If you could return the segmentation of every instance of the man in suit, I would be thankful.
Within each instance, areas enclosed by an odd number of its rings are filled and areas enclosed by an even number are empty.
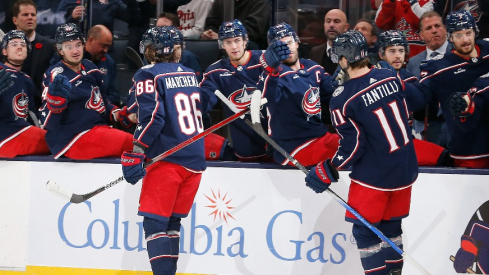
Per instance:
[[[325,15],[324,30],[327,38],[327,42],[311,49],[310,59],[323,66],[325,71],[331,75],[333,75],[338,65],[339,64],[332,62],[330,53],[332,49],[332,42],[336,39],[338,35],[342,34],[348,30],[349,26],[346,15],[344,12],[338,9],[332,9]]]
[[[409,62],[406,68],[409,72],[413,73],[419,80],[420,77],[420,66],[422,61],[434,58],[439,58],[452,49],[451,45],[447,39],[447,31],[440,15],[434,11],[427,11],[420,18],[420,35],[426,44],[426,50],[410,58]],[[423,110],[414,113],[414,132],[421,134],[422,139],[426,140],[447,148],[449,139],[449,136],[443,116],[438,111],[438,103],[433,101]]]
[[[34,96],[34,100],[36,108],[40,108],[42,100],[41,98],[42,92],[42,78],[44,73],[49,66],[49,62],[54,53],[54,41],[46,37],[36,34],[37,20],[37,5],[31,0],[19,0],[13,4],[13,16],[12,20],[15,25],[17,30],[24,32],[30,41],[32,46],[32,50],[28,54],[27,58],[22,65],[22,71],[31,77],[37,89],[37,90]]]

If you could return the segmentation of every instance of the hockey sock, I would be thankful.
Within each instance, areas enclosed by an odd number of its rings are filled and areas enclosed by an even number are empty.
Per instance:
[[[146,240],[147,244],[147,249],[150,262],[152,270],[154,275],[174,275],[176,272],[176,266],[172,259],[172,250],[171,243],[166,231],[168,226],[168,222],[153,219],[145,217],[143,223],[143,227],[145,231]]]
[[[386,238],[387,237],[402,250],[403,249],[402,240],[402,220],[390,221],[382,220],[378,226],[378,229],[385,234]],[[396,251],[388,243],[382,242],[385,259],[387,273],[393,271],[395,275],[395,271],[401,272],[403,265],[403,259],[401,255]]]
[[[360,258],[365,274],[372,275],[387,275],[386,268],[383,246],[381,241],[379,237],[364,225],[353,224],[353,234],[356,240],[357,244],[360,254]]]
[[[170,241],[172,249],[172,259],[175,265],[175,269],[177,267],[177,263],[179,255],[180,236],[179,235],[180,230],[181,226],[181,218],[176,218],[178,217],[171,216],[169,220],[168,225],[167,233],[170,239]]]

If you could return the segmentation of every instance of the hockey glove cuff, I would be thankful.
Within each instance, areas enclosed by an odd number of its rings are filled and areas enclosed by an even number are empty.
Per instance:
[[[67,99],[62,97],[56,96],[54,96],[49,93],[46,94],[46,99],[45,99],[47,104],[47,108],[54,113],[61,113],[67,106]]]
[[[133,121],[130,118],[131,113],[127,111],[127,107],[126,105],[123,109],[118,112],[118,116],[119,118],[118,120],[121,125],[125,128],[129,128],[133,125]]]
[[[127,150],[122,153],[121,160],[122,168],[124,177],[126,181],[134,185],[135,184],[146,175],[146,170],[144,167],[145,153],[136,153],[132,151],[127,151]]]
[[[287,59],[291,52],[288,46],[285,42],[280,41],[276,41],[270,45],[264,53],[260,56],[260,61],[264,69],[269,73],[273,73],[280,64],[281,61]]]
[[[471,237],[467,235],[463,235],[461,238],[461,247],[456,254],[454,262],[454,268],[457,273],[466,273],[466,269],[471,266],[474,262],[478,253],[478,248],[475,243],[475,240]]]
[[[306,181],[306,185],[317,193],[321,193],[325,191],[330,186],[331,182],[337,182],[339,175],[336,169],[331,163],[329,159],[324,161],[317,164],[314,168],[310,170],[305,180]]]
[[[7,71],[5,68],[1,68],[3,69],[0,69],[0,95],[2,94],[14,84],[14,82],[11,77],[12,75],[12,73],[8,72]]]

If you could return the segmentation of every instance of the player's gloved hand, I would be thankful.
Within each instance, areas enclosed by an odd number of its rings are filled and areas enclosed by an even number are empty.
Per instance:
[[[260,61],[263,67],[267,72],[272,73],[279,65],[281,61],[287,59],[291,52],[288,46],[285,42],[280,41],[276,41],[270,45],[264,53],[260,56]]]
[[[128,128],[132,126],[134,122],[132,121],[131,117],[134,117],[131,115],[135,115],[127,111],[127,107],[126,105],[123,109],[118,112],[118,120],[121,125],[125,128]]]
[[[469,115],[473,113],[475,109],[475,104],[472,99],[470,95],[466,93],[457,92],[450,95],[446,102],[446,107],[450,112],[453,115],[457,117],[463,117]]]
[[[461,238],[461,248],[457,251],[454,262],[454,268],[457,273],[466,273],[466,269],[473,264],[478,253],[478,248],[473,238],[467,235],[463,235]]]
[[[72,87],[67,77],[63,76],[65,75],[58,74],[49,85],[47,94],[46,95],[47,106],[49,110],[55,113],[59,113],[63,111],[67,106],[68,102],[68,98]]]
[[[14,82],[11,77],[12,73],[8,72],[7,71],[5,68],[1,68],[3,69],[0,69],[0,95],[2,94],[9,88],[14,84]]]
[[[374,67],[380,69],[386,69],[391,71],[397,73],[397,72],[394,67],[393,67],[387,62],[383,60],[379,61]]]
[[[309,172],[305,179],[306,185],[317,193],[321,193],[325,191],[330,186],[331,182],[337,182],[339,175],[336,169],[331,163],[329,159],[326,160],[319,163],[312,169]]]
[[[337,87],[344,84],[345,82],[349,80],[349,76],[344,70],[343,71],[339,65],[332,76],[332,86],[336,88]]]
[[[134,185],[135,184],[146,175],[146,170],[144,167],[144,162],[146,155],[143,153],[139,153],[131,151],[125,150],[121,156],[121,160],[123,175],[126,181]]]

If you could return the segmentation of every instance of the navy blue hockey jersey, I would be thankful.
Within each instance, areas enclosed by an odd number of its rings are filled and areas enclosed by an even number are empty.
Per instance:
[[[408,123],[408,112],[406,108],[403,82],[398,78],[397,74],[388,70],[378,69],[371,69],[368,73],[359,78],[351,79],[336,89],[330,103],[330,110],[333,124],[341,138],[339,148],[332,161],[333,165],[339,168],[345,168],[352,167],[351,179],[359,184],[370,188],[382,190],[394,190],[410,186],[416,180],[418,173],[418,165]]]
[[[81,71],[76,72],[69,68],[61,61],[47,69],[43,82],[43,104],[40,109],[40,117],[43,127],[47,130],[46,141],[55,158],[62,156],[71,146],[75,141],[93,127],[99,125],[106,125],[116,107],[109,102],[103,97],[99,87],[103,86],[103,73],[90,61],[83,59],[81,63],[82,67]],[[58,73],[67,77],[70,81],[72,87],[68,99],[68,106],[60,113],[54,113],[49,110],[46,105],[46,94],[54,77]]]
[[[202,101],[204,113],[208,113],[220,100],[215,96],[214,92],[218,90],[226,96],[240,110],[244,109],[250,104],[251,96],[257,87],[257,83],[262,72],[263,68],[259,60],[262,51],[255,50],[250,52],[250,58],[245,65],[238,66],[234,66],[229,59],[223,59],[209,66],[206,71],[200,86],[202,90]],[[230,124],[229,127],[235,153],[240,157],[245,158],[264,156],[266,152],[265,146],[266,142],[247,125],[243,120],[239,119]],[[229,117],[235,113],[222,103],[225,117]],[[263,114],[262,125],[266,125],[265,115]],[[250,118],[248,113],[247,118]]]
[[[461,118],[451,116],[452,123],[448,125],[448,128],[451,139],[449,146],[451,157],[458,159],[475,159],[489,156],[489,72],[488,72],[476,81],[470,89],[469,94],[471,95],[475,105],[474,113]]]
[[[310,141],[326,134],[327,130],[325,125],[321,119],[321,102],[328,102],[334,89],[331,85],[331,76],[325,72],[323,68],[315,62],[308,59],[300,59],[301,69],[297,71],[292,70],[289,66],[281,65],[279,71],[279,75],[264,74],[260,81],[258,88],[263,91],[263,97],[267,98],[268,102],[266,106],[269,123],[269,128],[268,133],[285,151],[292,152],[300,147],[305,145]],[[281,164],[286,158],[278,152],[274,152],[274,160]]]
[[[133,138],[139,143],[147,147],[146,153],[148,158],[153,158],[198,134],[203,132],[201,94],[197,78],[194,71],[177,63],[157,63],[142,67],[134,76],[133,81],[134,91],[138,108],[138,123]],[[181,165],[194,171],[203,171],[206,167],[204,151],[204,139],[200,139],[167,157],[164,161]]]
[[[31,125],[27,120],[29,110],[36,112],[35,111],[33,96],[34,96],[36,87],[30,77],[24,73],[10,68],[1,63],[0,64],[0,69],[5,68],[8,72],[12,73],[11,78],[14,82],[14,85],[4,92],[0,97],[0,147],[5,143],[29,128]]]

